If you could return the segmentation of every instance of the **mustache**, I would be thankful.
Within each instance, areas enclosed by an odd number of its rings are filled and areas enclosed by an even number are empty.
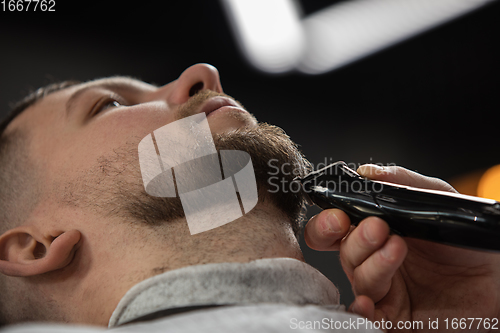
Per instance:
[[[181,105],[177,111],[175,119],[178,120],[197,114],[204,103],[210,99],[214,97],[226,97],[231,99],[235,101],[243,108],[244,108],[242,104],[238,101],[232,97],[224,93],[220,93],[210,90],[203,90],[198,92],[187,100],[184,104]]]

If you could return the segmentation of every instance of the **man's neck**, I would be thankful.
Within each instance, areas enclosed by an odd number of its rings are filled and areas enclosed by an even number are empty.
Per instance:
[[[339,306],[339,294],[334,285],[318,271],[307,264],[297,260],[286,258],[256,260],[246,263],[227,263],[198,265],[186,267],[161,274],[141,282],[129,290],[119,303],[111,318],[109,326],[114,327],[125,323],[141,321],[164,317],[173,314],[196,310],[206,307],[211,307],[265,304],[303,305],[310,304],[329,306]]]
[[[123,228],[110,235],[108,243],[93,243],[91,239],[82,243],[81,251],[76,257],[77,272],[88,272],[84,274],[75,274],[69,278],[78,280],[66,284],[79,286],[75,290],[71,290],[74,296],[63,308],[75,309],[68,318],[70,322],[105,325],[119,301],[128,290],[136,284],[146,279],[164,272],[188,266],[213,263],[243,263],[264,258],[292,258],[304,261],[297,239],[290,224],[282,213],[273,207],[264,207],[257,205],[253,211],[239,219],[215,229],[191,236],[185,220],[170,222],[168,226],[136,228],[132,231],[123,224]],[[87,299],[88,303],[78,302],[81,308],[76,309],[74,299]],[[65,294],[60,296],[60,300],[68,300],[67,287]]]

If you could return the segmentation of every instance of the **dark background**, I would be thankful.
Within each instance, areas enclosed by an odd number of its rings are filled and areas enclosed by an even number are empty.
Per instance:
[[[498,151],[500,53],[498,28],[500,4],[495,3],[375,55],[327,74],[312,76],[296,73],[271,75],[256,71],[247,63],[238,49],[220,3],[214,0],[194,1],[56,1],[56,12],[17,13],[0,12],[0,114],[5,115],[11,103],[21,98],[32,89],[56,80],[75,79],[84,80],[113,75],[130,75],[152,83],[163,84],[175,79],[187,67],[198,62],[211,63],[219,69],[225,92],[241,101],[259,120],[279,125],[300,145],[303,151],[314,164],[343,160],[350,163],[392,163],[448,180],[464,174],[498,164],[500,159]],[[323,272],[340,287],[343,302],[349,304],[352,300],[348,285],[338,265],[336,253],[321,253],[306,249],[306,259]],[[306,15],[338,1],[303,0],[302,5]]]

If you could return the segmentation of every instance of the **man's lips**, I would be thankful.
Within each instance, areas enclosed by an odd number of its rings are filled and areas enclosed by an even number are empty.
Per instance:
[[[230,98],[218,96],[210,99],[203,105],[199,113],[204,113],[208,116],[215,111],[216,111],[225,107],[229,107],[232,109],[238,109],[238,111],[242,111],[246,112],[240,105]]]

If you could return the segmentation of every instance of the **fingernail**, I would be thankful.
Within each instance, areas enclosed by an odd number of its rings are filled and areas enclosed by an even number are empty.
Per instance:
[[[331,230],[337,233],[342,231],[342,227],[341,226],[340,221],[336,215],[333,211],[330,211],[328,215],[328,219],[327,219],[329,227]]]
[[[364,227],[363,232],[366,239],[372,244],[376,244],[377,242],[375,238],[373,236],[369,226],[371,225],[369,224],[365,224]]]
[[[389,260],[392,260],[393,258],[393,253],[391,244],[385,244],[383,248],[381,250],[381,255],[385,258]]]

